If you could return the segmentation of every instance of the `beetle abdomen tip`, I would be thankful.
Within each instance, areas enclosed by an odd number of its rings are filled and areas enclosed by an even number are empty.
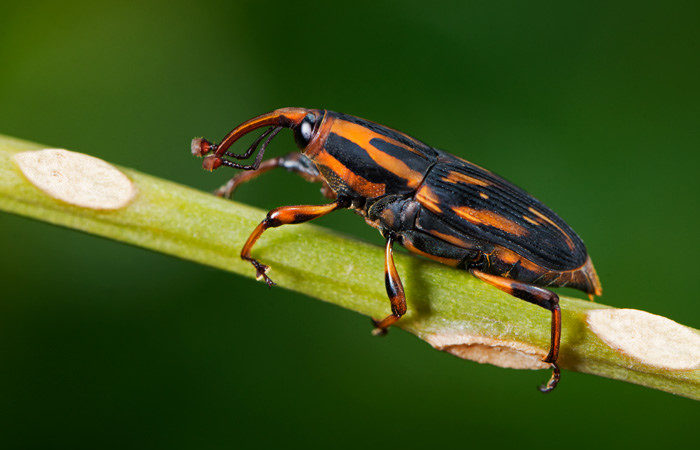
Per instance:
[[[586,291],[590,294],[597,296],[602,296],[602,286],[594,266],[589,255],[584,265],[578,270],[585,276],[587,282],[586,285]]]

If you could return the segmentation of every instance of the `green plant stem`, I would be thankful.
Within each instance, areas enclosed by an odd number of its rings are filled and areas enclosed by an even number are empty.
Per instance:
[[[0,136],[0,210],[106,237],[250,277],[255,276],[252,267],[239,259],[240,248],[252,230],[264,216],[264,211],[131,170],[122,169],[137,186],[139,193],[132,203],[118,211],[100,211],[72,206],[53,199],[28,182],[12,159],[13,153],[42,148],[36,144]],[[549,347],[549,312],[511,297],[475,279],[467,273],[406,254],[396,254],[396,265],[405,283],[409,312],[398,326],[424,339],[433,335],[463,333],[536,346],[544,355]],[[255,248],[254,255],[272,267],[270,275],[279,285],[372,317],[383,318],[389,311],[383,280],[383,249],[348,238],[316,226],[306,224],[278,228],[265,233]],[[611,349],[588,328],[585,315],[588,310],[604,308],[608,306],[570,298],[561,298],[564,325],[560,361],[563,368],[631,382],[700,400],[700,370],[671,371],[647,367]]]

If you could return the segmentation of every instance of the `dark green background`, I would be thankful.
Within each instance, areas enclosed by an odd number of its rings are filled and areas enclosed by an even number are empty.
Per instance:
[[[32,1],[0,6],[0,132],[100,156],[109,161],[211,191],[232,172],[205,173],[189,153],[189,140],[197,134],[217,138],[245,119],[281,106],[323,107],[364,117],[402,130],[498,172],[535,194],[563,216],[585,240],[605,287],[604,303],[648,310],[696,327],[700,325],[697,289],[700,116],[700,12],[695,3],[658,2],[656,6],[586,2],[561,7],[560,2],[453,2],[197,2],[127,3]],[[692,401],[624,383],[567,372],[558,391],[543,397],[534,388],[548,373],[505,370],[467,362],[433,351],[410,335],[396,330],[386,339],[372,339],[367,318],[279,289],[270,291],[249,279],[0,213],[0,448],[245,448],[278,447],[568,448],[696,446],[699,408]],[[267,208],[282,204],[323,201],[317,188],[283,172],[242,188],[237,199]],[[353,214],[343,212],[319,222],[378,243],[380,237]],[[294,147],[287,131],[272,144],[270,154],[280,154]]]

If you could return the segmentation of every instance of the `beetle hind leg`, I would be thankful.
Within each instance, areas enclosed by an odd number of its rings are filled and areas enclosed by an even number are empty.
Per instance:
[[[391,303],[392,314],[379,321],[372,319],[374,327],[372,334],[376,336],[381,336],[386,334],[389,326],[393,325],[406,313],[407,309],[405,293],[401,280],[395,266],[393,256],[393,250],[394,236],[390,235],[387,239],[385,251],[385,287]]]
[[[543,361],[550,364],[552,368],[552,375],[547,383],[539,387],[539,390],[544,393],[552,391],[557,385],[560,379],[560,370],[557,363],[561,337],[561,312],[559,304],[559,298],[557,294],[546,289],[534,286],[521,282],[482,272],[476,269],[470,269],[471,273],[478,278],[499,289],[527,302],[543,307],[551,312],[551,339],[549,352]]]

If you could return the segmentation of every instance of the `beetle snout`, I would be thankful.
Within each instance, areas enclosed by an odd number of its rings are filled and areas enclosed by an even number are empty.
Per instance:
[[[192,140],[191,151],[194,156],[201,157],[207,156],[203,162],[203,167],[211,172],[222,165],[249,170],[257,168],[266,147],[275,135],[283,128],[292,128],[296,135],[300,129],[307,128],[303,125],[307,116],[314,116],[312,110],[292,107],[279,109],[272,112],[255,117],[241,124],[228,133],[219,144],[214,144],[203,138],[196,138]],[[235,142],[245,135],[255,130],[264,127],[270,127],[253,142],[246,152],[238,154],[227,151]],[[240,160],[249,158],[257,149],[262,141],[262,145],[253,165],[242,165],[234,163],[227,158],[232,158]]]

